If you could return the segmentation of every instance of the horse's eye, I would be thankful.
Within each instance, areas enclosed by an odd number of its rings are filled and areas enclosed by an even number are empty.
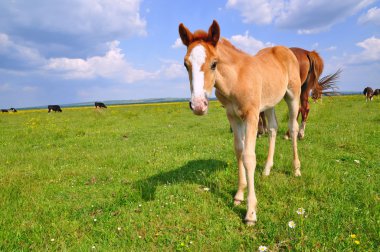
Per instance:
[[[217,65],[217,63],[215,60],[211,65],[211,70],[215,70]]]

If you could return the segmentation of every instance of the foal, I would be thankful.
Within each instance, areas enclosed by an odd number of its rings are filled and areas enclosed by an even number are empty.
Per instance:
[[[179,34],[183,43],[187,48],[187,52],[184,58],[184,63],[189,75],[191,95],[190,107],[195,115],[203,115],[207,113],[208,105],[208,97],[211,93],[213,87],[215,87],[218,100],[223,104],[229,121],[234,133],[234,142],[239,171],[239,179],[238,190],[234,198],[235,204],[240,204],[244,199],[244,190],[248,184],[247,210],[245,221],[249,226],[256,222],[257,201],[254,186],[254,173],[256,166],[255,146],[259,117],[259,113],[263,110],[268,119],[269,137],[269,150],[264,172],[264,175],[269,175],[273,162],[277,125],[274,107],[284,97],[289,109],[289,127],[293,148],[293,163],[295,176],[301,176],[297,147],[298,124],[296,119],[299,107],[301,87],[299,64],[294,54],[287,48],[278,46],[261,50],[254,57],[237,49],[226,39],[220,39],[220,28],[215,19],[207,32],[200,30],[192,33],[181,23],[179,27]]]

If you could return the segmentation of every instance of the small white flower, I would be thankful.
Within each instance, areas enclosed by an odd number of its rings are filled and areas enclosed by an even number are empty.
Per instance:
[[[138,237],[141,239],[143,237],[139,235]]]
[[[52,237],[51,242],[54,242],[56,240],[53,238]]]
[[[337,160],[335,161],[339,163],[340,161],[341,160]]]
[[[290,221],[289,220],[288,225],[290,228],[295,228],[296,226],[296,225],[294,221]]]
[[[305,209],[301,208],[298,208],[297,211],[296,211],[298,215],[303,215],[305,213]]]
[[[359,164],[361,162],[358,160],[354,160],[355,163]]]
[[[92,248],[93,249],[97,248],[93,245]]]
[[[117,229],[118,231],[122,231],[120,230],[123,228],[119,227]]]
[[[205,191],[209,191],[211,189],[207,187],[206,187],[202,189]]]
[[[261,252],[267,251],[268,248],[265,246],[259,246],[258,250]]]
[[[96,222],[97,222],[97,219],[95,217],[93,221]]]
[[[142,207],[142,205],[140,204],[137,206]]]

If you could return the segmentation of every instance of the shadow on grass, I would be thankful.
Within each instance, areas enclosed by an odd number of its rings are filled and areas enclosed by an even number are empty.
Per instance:
[[[177,169],[170,171],[161,173],[151,177],[135,182],[134,187],[138,189],[141,193],[142,199],[147,201],[154,199],[155,193],[158,186],[168,185],[172,184],[189,183],[203,185],[210,185],[210,176],[214,173],[226,169],[227,165],[225,162],[217,160],[209,159],[211,160],[196,160],[188,162],[186,165],[182,166]]]
[[[136,181],[133,186],[134,189],[139,191],[142,199],[146,201],[154,200],[157,187],[166,185],[169,186],[174,184],[187,183],[196,184],[210,188],[210,191],[217,200],[221,200],[222,204],[234,211],[239,216],[243,219],[246,211],[245,206],[237,207],[233,206],[233,198],[236,191],[232,191],[214,182],[213,181],[212,174],[226,169],[227,165],[225,162],[217,160],[210,159],[208,160],[196,160],[188,162],[187,164],[175,170],[158,174],[143,180]]]

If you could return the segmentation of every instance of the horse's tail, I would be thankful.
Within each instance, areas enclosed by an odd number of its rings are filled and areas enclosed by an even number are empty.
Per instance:
[[[317,86],[319,78],[322,73],[324,68],[324,64],[323,60],[316,51],[310,51],[312,52],[308,52],[307,56],[310,62],[309,79],[309,83],[311,84],[311,88],[313,89]]]
[[[325,95],[329,96],[334,95],[339,95],[338,88],[336,84],[339,78],[342,71],[342,69],[338,69],[335,73],[327,75],[321,78],[318,82],[318,83],[312,91],[312,98],[315,100],[319,99],[322,95],[322,94]]]

